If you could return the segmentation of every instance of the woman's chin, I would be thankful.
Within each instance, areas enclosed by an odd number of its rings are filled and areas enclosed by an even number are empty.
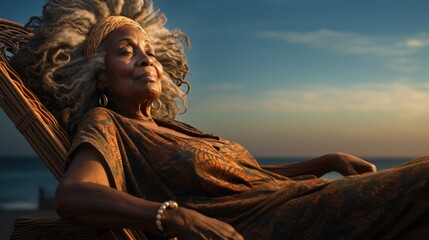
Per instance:
[[[149,85],[141,86],[137,89],[135,89],[138,93],[139,96],[146,98],[158,98],[161,94],[161,87],[160,89],[159,85],[155,85],[147,84]]]

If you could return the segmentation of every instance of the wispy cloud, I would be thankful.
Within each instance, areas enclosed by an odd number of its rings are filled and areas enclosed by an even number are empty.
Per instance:
[[[415,48],[419,48],[428,46],[429,44],[429,39],[418,39],[410,38],[412,39],[408,39],[405,44],[406,44],[407,47]]]
[[[341,111],[356,112],[365,112],[369,113],[376,112],[407,114],[429,113],[429,84],[417,84],[392,82],[385,84],[362,84],[345,87],[329,86],[308,86],[304,88],[288,90],[286,89],[271,90],[259,95],[248,95],[218,96],[206,99],[197,104],[198,109],[208,109],[216,111],[261,111],[259,110],[282,112],[337,112]]]
[[[203,87],[206,89],[212,91],[235,91],[240,90],[245,88],[245,86],[241,83],[235,83],[223,82],[219,82],[221,83],[212,84],[208,84]]]
[[[404,72],[413,72],[420,68],[422,64],[417,60],[412,58],[404,57],[397,57],[399,58],[394,58],[390,59],[385,63],[386,67],[390,68],[391,69],[395,69]]]
[[[333,52],[342,54],[374,56],[386,58],[386,66],[390,67],[395,66],[397,70],[406,71],[415,70],[415,66],[410,64],[409,60],[406,62],[400,59],[410,58],[411,55],[429,46],[429,34],[419,34],[409,37],[393,37],[366,35],[349,32],[345,32],[322,29],[317,31],[309,32],[270,31],[265,31],[257,33],[261,37],[284,41],[288,43],[298,43],[305,44],[311,47],[320,48]]]
[[[398,38],[378,36],[363,35],[355,33],[326,30],[320,30],[312,32],[305,32],[269,31],[259,32],[259,36],[269,38],[281,40],[287,42],[291,42],[307,44],[313,47],[322,48],[348,54],[360,54],[382,56],[401,56],[410,54],[415,52],[420,48],[429,46],[429,36],[423,35],[422,34],[416,37],[406,38]]]

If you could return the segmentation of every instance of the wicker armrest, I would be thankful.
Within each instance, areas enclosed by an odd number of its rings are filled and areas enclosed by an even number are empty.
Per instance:
[[[13,240],[57,240],[59,239],[66,240],[70,239],[89,240],[99,239],[99,232],[97,229],[89,227],[82,223],[72,220],[63,219],[57,216],[26,216],[24,217],[20,217],[16,220],[12,234],[10,239]]]

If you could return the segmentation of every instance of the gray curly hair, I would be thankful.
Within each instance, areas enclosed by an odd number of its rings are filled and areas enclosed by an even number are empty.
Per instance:
[[[164,71],[163,78],[161,79],[162,89],[161,97],[162,107],[157,110],[152,110],[152,116],[173,119],[176,115],[187,111],[186,96],[190,89],[190,85],[185,79],[188,69],[187,59],[184,52],[183,45],[190,46],[188,37],[178,29],[170,31],[165,26],[167,19],[163,13],[158,10],[154,11],[152,2],[148,0],[50,0],[43,6],[43,13],[41,17],[32,17],[26,25],[34,32],[34,37],[12,58],[12,63],[26,81],[27,85],[36,93],[42,102],[53,114],[72,137],[78,123],[89,109],[97,106],[98,99],[101,94],[96,85],[95,77],[104,67],[104,59],[105,51],[102,43],[90,60],[86,60],[84,56],[84,47],[87,35],[91,29],[100,19],[114,15],[119,15],[128,17],[139,23],[150,36],[154,48],[157,54],[157,60],[162,64]],[[188,86],[185,94],[180,88],[184,84]]]

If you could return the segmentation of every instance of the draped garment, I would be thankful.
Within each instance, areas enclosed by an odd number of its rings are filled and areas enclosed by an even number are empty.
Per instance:
[[[157,125],[176,130],[191,137],[187,138],[167,133],[158,132],[132,119],[124,117],[108,109],[98,107],[91,110],[86,118],[81,123],[73,143],[71,153],[82,143],[90,144],[102,154],[106,163],[109,179],[112,187],[138,197],[153,201],[176,200],[180,206],[196,210],[208,216],[217,218],[230,224],[243,235],[246,240],[253,239],[390,239],[404,231],[427,221],[429,203],[428,198],[429,158],[424,157],[384,171],[332,180],[320,178],[300,181],[296,181],[262,169],[252,155],[240,144],[226,140],[215,135],[205,133],[179,121],[155,119]]]

